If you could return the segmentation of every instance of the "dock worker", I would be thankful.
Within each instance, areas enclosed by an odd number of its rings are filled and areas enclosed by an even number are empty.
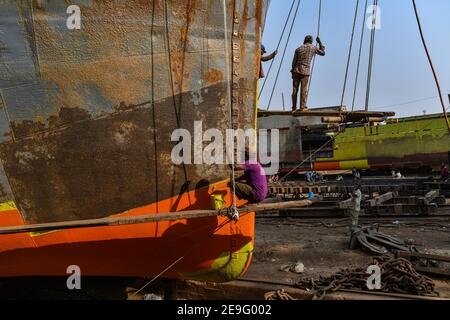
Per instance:
[[[243,175],[242,175],[235,179],[235,192],[236,196],[240,199],[247,200],[251,203],[259,203],[263,201],[267,198],[268,194],[268,190],[266,174],[262,166],[257,160],[250,157],[250,153],[246,148],[245,155],[245,161],[243,165],[239,165],[235,166],[235,171],[243,171]],[[228,186],[232,188],[233,186],[231,181]]]
[[[446,166],[443,162],[442,164],[441,169],[441,179],[445,181],[447,181],[449,178],[449,171],[447,165]]]
[[[264,71],[262,66],[262,62],[266,62],[271,60],[275,58],[275,57],[278,53],[278,51],[276,49],[272,54],[265,56],[264,56],[267,52],[265,46],[263,45],[261,45],[261,50],[260,67],[260,71],[259,78],[264,78],[265,76]]]
[[[359,223],[359,218],[361,207],[362,196],[361,187],[358,183],[354,189],[351,195],[350,215],[351,219],[351,231],[353,232],[358,227]]]
[[[293,112],[297,111],[297,101],[299,88],[301,84],[300,111],[306,111],[307,109],[308,85],[311,72],[311,62],[315,55],[325,56],[325,49],[319,36],[316,40],[319,45],[319,48],[313,44],[313,37],[309,35],[305,37],[303,45],[296,49],[292,65],[292,70],[291,70],[293,81],[292,108]]]

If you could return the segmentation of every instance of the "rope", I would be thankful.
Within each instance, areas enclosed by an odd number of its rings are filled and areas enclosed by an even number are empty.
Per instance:
[[[232,100],[231,77],[231,72],[229,64],[230,60],[229,53],[228,49],[230,48],[229,43],[228,35],[227,12],[227,5],[226,0],[223,0],[224,24],[224,32],[225,48],[226,60],[227,88],[227,92],[229,107],[229,112],[230,126],[233,130],[233,110],[232,112],[233,105]],[[237,200],[236,191],[235,163],[234,154],[234,149],[232,159],[229,159],[232,171],[232,188],[233,192],[232,201],[232,207],[236,209]],[[234,141],[233,135],[230,135],[232,140]]]
[[[369,61],[368,69],[367,82],[366,92],[365,111],[368,111],[370,99],[371,84],[372,76],[373,63],[374,49],[375,44],[376,26],[378,10],[378,0],[374,0],[373,7],[373,16],[372,23],[371,38],[370,42]]]
[[[295,2],[297,0],[293,0],[292,2],[288,16],[286,19],[280,38],[277,45],[276,50],[278,51],[279,48],[281,44],[287,26],[291,16]],[[260,99],[266,84],[268,78],[270,74],[274,63],[274,59],[272,59],[266,76],[264,80],[259,94],[258,99]]]
[[[228,219],[228,220],[223,222],[218,226],[216,228],[211,234],[209,234],[207,238],[200,241],[200,240],[193,246],[186,251],[183,255],[170,264],[143,286],[133,294],[133,296],[137,295],[139,293],[155,281],[172,268],[187,256],[191,253],[197,249],[203,244],[206,242],[217,232],[231,222],[232,221]]]
[[[352,53],[354,36],[359,6],[360,0],[357,0],[356,5],[354,18],[353,23],[352,31],[351,35],[349,51],[348,56],[346,69],[344,82],[341,100],[340,106],[342,107],[344,101],[347,83],[348,77],[349,69],[351,58]]]
[[[359,50],[357,68],[353,95],[352,106],[352,111],[354,111],[355,102],[358,83],[359,77],[360,67],[362,52],[363,43],[365,31],[365,15],[367,11],[368,5],[368,0],[366,0],[365,3],[365,7],[362,19],[362,26]]]
[[[430,96],[430,97],[413,100],[408,101],[400,103],[390,105],[382,106],[374,108],[372,109],[375,110],[386,109],[394,107],[399,107],[407,105],[414,103],[426,101],[433,100],[438,98],[438,95],[434,95],[436,96]]]
[[[322,7],[322,0],[320,0],[319,3],[318,22],[317,32],[317,36],[320,36],[321,21]],[[314,55],[313,58],[311,69],[311,74],[309,80],[307,92],[307,95],[309,95],[309,92],[312,81],[315,65],[316,55]]]
[[[168,21],[168,9],[167,0],[165,0],[164,3],[165,35],[168,53],[169,72],[169,76],[172,94],[173,107],[176,119],[177,128],[179,129],[181,128],[181,124],[179,112],[181,112],[182,94],[182,83],[180,89],[180,98],[178,112],[177,109],[177,105],[175,97],[175,91],[172,70],[172,58],[170,48],[169,24]],[[183,161],[183,172],[186,184],[188,181],[188,175],[186,165]],[[191,206],[191,198],[192,197],[188,196],[188,201]],[[152,101],[154,100],[154,93],[152,90]],[[185,44],[184,53],[187,45],[187,39]],[[190,0],[187,5],[190,6]],[[153,111],[154,109],[154,102],[153,105]],[[152,34],[153,32],[153,26],[152,28]],[[155,13],[153,11],[152,15]],[[189,10],[189,7],[186,8]],[[189,28],[189,24],[187,27]],[[153,60],[153,53],[152,58]],[[156,149],[156,142],[155,147]],[[183,63],[184,66],[184,60]],[[152,66],[153,69],[153,63]]]
[[[278,181],[279,183],[284,181],[285,180],[293,173],[302,166],[303,166],[303,164],[310,160],[318,153],[329,144],[334,141],[337,137],[345,131],[346,127],[345,127],[343,131],[339,132],[328,141],[324,144],[318,149],[314,152],[312,153],[304,160],[297,166],[294,168],[284,176]]]
[[[277,84],[281,69],[286,53],[289,42],[297,16],[298,16],[298,12],[300,4],[301,4],[301,0],[298,0],[293,21],[292,22],[288,36],[282,57],[278,70],[276,78],[273,86],[268,105],[267,110],[269,110]]]
[[[448,130],[450,134],[450,125],[446,110],[438,77],[433,64],[432,59],[427,46],[422,27],[418,11],[415,0],[412,0],[412,2],[421,37],[422,42],[433,74],[438,92],[446,123]]]

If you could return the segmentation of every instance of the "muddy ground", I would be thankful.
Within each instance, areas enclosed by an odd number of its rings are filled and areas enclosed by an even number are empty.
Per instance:
[[[262,218],[257,220],[255,242],[255,249],[253,261],[248,271],[242,278],[281,282],[288,284],[293,284],[303,277],[314,278],[321,276],[329,276],[342,269],[361,267],[373,262],[373,256],[361,250],[349,250],[349,219],[304,219],[282,218]],[[400,219],[396,218],[377,220],[361,219],[361,225],[367,225],[375,222],[379,224],[381,232],[403,239],[412,239],[424,245],[418,246],[419,252],[450,256],[450,218],[439,218],[408,218]],[[280,267],[285,264],[300,262],[304,264],[305,270],[303,274],[281,271]],[[450,279],[433,277],[442,295],[450,297]]]

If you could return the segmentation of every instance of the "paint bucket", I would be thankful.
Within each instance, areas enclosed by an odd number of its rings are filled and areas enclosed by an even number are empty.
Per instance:
[[[224,199],[223,194],[212,194],[211,197],[211,204],[213,209],[218,211],[222,209],[224,207],[225,203]]]

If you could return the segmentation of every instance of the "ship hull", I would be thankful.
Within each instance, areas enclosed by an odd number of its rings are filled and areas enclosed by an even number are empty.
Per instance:
[[[256,111],[255,101],[259,59],[260,35],[268,2],[260,0],[206,1],[120,1],[78,2],[81,13],[81,29],[67,29],[67,4],[50,1],[4,1],[0,3],[0,106],[3,110],[0,121],[1,197],[0,225],[4,226],[65,221],[127,215],[152,214],[198,209],[210,209],[210,193],[224,191],[229,206],[231,198],[226,182],[231,172],[226,165],[187,164],[175,165],[172,158],[174,130],[185,130],[194,136],[195,122],[201,122],[203,130],[214,128],[225,134],[229,128],[247,129],[255,127]],[[50,232],[46,234],[24,234],[0,236],[0,276],[64,275],[68,265],[79,265],[84,275],[105,276],[155,276],[180,256],[189,255],[165,273],[166,277],[189,278],[207,278],[216,281],[230,280],[242,273],[248,265],[253,247],[254,219],[249,214],[234,226],[220,218]]]
[[[423,168],[440,169],[442,163],[449,164],[450,140],[444,117],[440,115],[425,116],[390,120],[386,125],[349,128],[343,133],[337,136],[333,148],[333,156],[329,158],[317,158],[314,166],[315,170],[346,170],[355,167],[359,169],[381,169],[398,168],[418,169]]]
[[[259,128],[272,129],[280,130],[279,167],[281,173],[296,171],[335,171],[356,169],[420,169],[424,168],[433,169],[440,169],[443,162],[447,165],[450,161],[450,138],[443,115],[420,116],[388,120],[386,124],[374,126],[370,125],[360,125],[347,128],[339,133],[338,127],[323,124],[320,117],[271,116],[259,118]]]

